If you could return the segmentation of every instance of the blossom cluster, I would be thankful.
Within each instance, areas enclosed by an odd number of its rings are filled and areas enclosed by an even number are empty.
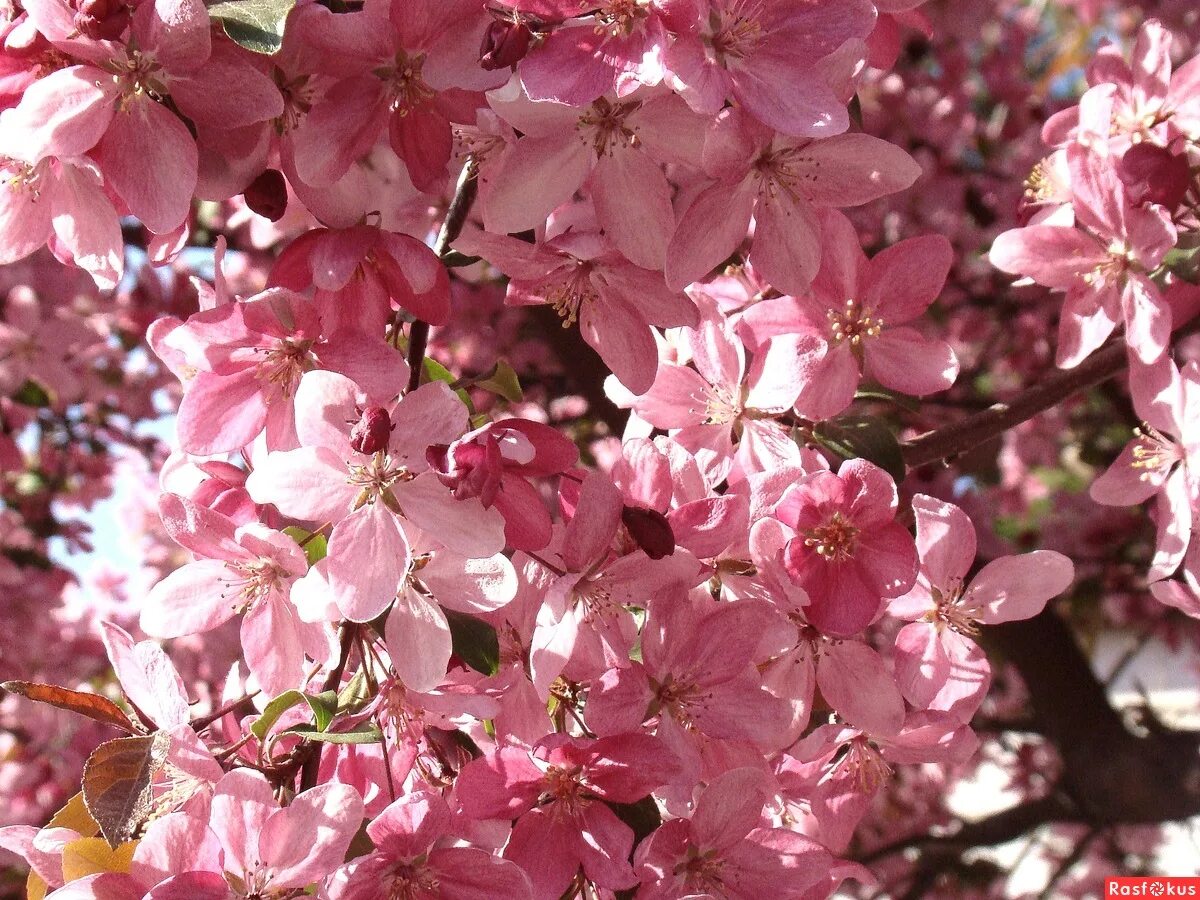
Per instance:
[[[276,41],[260,47],[222,7],[193,0],[25,0],[3,30],[7,70],[0,93],[0,264],[46,253],[110,290],[126,280],[127,231],[137,232],[148,261],[136,274],[167,296],[139,325],[152,356],[139,397],[178,392],[175,447],[157,466],[156,524],[180,553],[135,605],[98,626],[123,702],[23,682],[14,691],[86,714],[112,731],[87,762],[82,791],[47,824],[0,827],[0,845],[29,863],[29,894],[51,898],[321,898],[820,897],[871,873],[847,857],[853,837],[901,765],[963,765],[980,745],[971,723],[993,683],[980,628],[1036,616],[1076,580],[1072,561],[1055,550],[981,551],[967,502],[937,488],[909,489],[904,453],[885,424],[855,415],[868,401],[907,404],[951,389],[963,364],[930,312],[956,264],[953,243],[938,233],[864,244],[853,210],[907,190],[923,171],[910,153],[855,123],[850,103],[870,71],[888,68],[901,32],[927,26],[919,0],[393,0],[283,4]],[[1174,363],[1171,334],[1192,316],[1200,59],[1171,72],[1168,31],[1149,22],[1128,64],[1114,47],[1099,51],[1080,105],[1046,124],[1051,153],[1031,175],[1026,224],[995,239],[991,262],[1065,294],[1057,361],[1078,367],[1123,325],[1135,405],[1146,425],[1091,492],[1099,503],[1157,501],[1158,546],[1148,575],[1155,598],[1200,618],[1200,545],[1189,541],[1197,491],[1192,462],[1200,369]],[[449,339],[487,308],[489,291],[571,339],[609,374],[597,396],[623,423],[600,440],[579,439],[552,404],[527,401],[507,364],[475,369]],[[0,340],[2,392],[40,389],[56,415],[93,399],[77,368],[104,351],[81,321],[23,294],[7,300]],[[174,292],[150,268],[182,266],[200,231],[217,228],[211,277]],[[200,695],[180,649],[214,634],[232,659]],[[225,239],[242,227],[264,258],[257,284]]]

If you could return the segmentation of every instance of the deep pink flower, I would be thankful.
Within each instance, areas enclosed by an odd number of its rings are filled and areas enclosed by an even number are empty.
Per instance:
[[[679,765],[660,741],[646,735],[626,734],[592,741],[553,734],[530,750],[519,747],[503,747],[469,764],[459,775],[455,785],[457,799],[468,816],[487,819],[517,819],[503,856],[521,866],[532,880],[534,900],[557,900],[580,868],[596,886],[615,891],[634,887],[638,881],[628,861],[633,845],[633,832],[604,802],[635,803],[672,779]]]
[[[898,596],[912,587],[917,573],[917,554],[912,536],[895,520],[898,498],[894,481],[886,472],[863,459],[845,461],[837,473],[819,472],[808,477],[784,494],[774,516],[796,532],[783,551],[787,572],[807,592],[810,602],[805,612],[809,622],[822,631],[835,636],[853,635],[874,621],[883,599]]]
[[[530,551],[538,550],[550,543],[552,524],[545,501],[527,478],[557,475],[570,469],[578,461],[578,450],[571,440],[553,427],[525,419],[506,419],[483,426],[448,445],[431,446],[427,452],[428,461],[443,484],[452,489],[456,498],[478,497],[486,509],[495,505],[505,520],[505,540],[511,548]]]
[[[372,335],[382,333],[396,306],[432,325],[445,325],[450,313],[450,289],[447,271],[430,248],[413,237],[366,225],[343,229],[314,229],[306,232],[282,250],[271,269],[270,284],[301,291],[314,288],[314,303],[328,332],[346,329]]]
[[[578,322],[582,334],[624,386],[637,395],[645,392],[653,384],[659,356],[650,326],[668,327],[697,324],[699,314],[684,294],[667,288],[660,274],[633,265],[596,232],[569,230],[534,246],[511,237],[469,229],[455,243],[456,250],[483,257],[510,278],[506,303],[515,306],[551,304],[564,320],[564,327]]]
[[[507,72],[486,70],[478,65],[477,50],[491,18],[477,0],[396,0],[366,4],[363,10],[337,15],[336,51],[315,62],[340,78],[324,92],[294,134],[296,170],[303,182],[316,186],[328,185],[343,176],[351,165],[371,150],[386,129],[392,149],[404,161],[413,184],[420,190],[432,190],[442,183],[453,147],[452,122],[474,123],[476,110],[484,104],[482,91],[504,84]]]

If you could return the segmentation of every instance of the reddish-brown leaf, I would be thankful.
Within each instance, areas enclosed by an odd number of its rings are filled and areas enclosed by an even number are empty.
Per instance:
[[[94,694],[79,692],[52,685],[19,681],[8,681],[0,684],[0,688],[38,702],[44,703],[85,716],[94,720],[117,728],[131,734],[137,734],[138,730],[123,711],[107,698]]]
[[[151,735],[119,738],[102,743],[89,757],[83,772],[83,797],[89,813],[98,824],[105,839],[111,846],[116,847],[130,839],[151,810],[153,777],[164,763],[170,746],[170,736],[160,731]]]

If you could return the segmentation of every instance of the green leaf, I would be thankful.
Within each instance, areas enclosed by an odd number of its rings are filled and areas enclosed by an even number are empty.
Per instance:
[[[47,390],[34,381],[27,379],[13,396],[12,399],[17,403],[27,406],[41,408],[49,407],[53,402]]]
[[[339,693],[337,699],[337,707],[339,712],[353,712],[358,710],[368,702],[373,696],[368,681],[365,668],[359,668]]]
[[[516,372],[505,359],[500,359],[487,379],[477,382],[478,387],[502,397],[510,402],[515,403],[523,401],[523,392]]]
[[[345,732],[324,732],[289,729],[288,733],[294,734],[305,740],[323,743],[338,744],[357,744],[380,743],[384,737],[378,728],[370,727],[363,729]]]
[[[310,567],[327,556],[327,538],[321,533],[313,533],[297,526],[288,526],[283,529],[285,533],[292,537],[303,550]]]
[[[898,482],[902,481],[906,473],[902,450],[898,441],[886,423],[880,418],[847,418],[820,423],[812,429],[813,438],[822,446],[843,459],[866,459],[888,472]]]
[[[331,690],[315,695],[308,695],[296,690],[289,690],[271,700],[267,705],[261,715],[251,726],[251,731],[261,742],[284,712],[302,703],[307,703],[313,713],[314,723],[318,731],[325,731],[336,713],[338,700],[336,692]]]
[[[219,20],[229,38],[244,48],[256,53],[273,54],[281,48],[287,16],[295,4],[295,0],[223,0],[208,5],[209,14],[213,18]]]
[[[444,609],[451,633],[453,652],[473,669],[486,675],[493,675],[499,670],[499,646],[497,633],[493,627],[481,619],[452,610]]]
[[[891,403],[910,412],[918,412],[920,408],[920,401],[916,398],[887,389],[872,383],[865,383],[855,392],[854,400],[871,400],[887,402]]]
[[[431,357],[425,356],[422,365],[423,374],[422,383],[427,383],[431,381],[441,381],[453,387],[457,380],[451,372]],[[455,392],[463,403],[467,406],[470,411],[475,412],[467,391],[456,387]]]

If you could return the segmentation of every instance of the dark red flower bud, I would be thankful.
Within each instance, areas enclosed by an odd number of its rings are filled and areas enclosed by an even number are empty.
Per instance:
[[[525,23],[496,20],[492,22],[485,32],[480,49],[480,66],[486,70],[495,70],[513,66],[527,55],[534,33]]]
[[[275,222],[282,218],[287,208],[287,191],[284,176],[277,169],[266,169],[244,190],[243,197],[248,207],[255,213]]]
[[[350,441],[352,448],[361,453],[369,455],[385,449],[388,445],[392,428],[389,413],[381,407],[369,407],[362,412],[360,419],[351,430]]]
[[[622,510],[622,522],[637,545],[652,559],[657,560],[674,553],[676,545],[672,527],[667,519],[663,514],[652,509],[625,505]]]
[[[1118,175],[1126,187],[1130,202],[1139,205],[1149,202],[1158,203],[1173,212],[1182,202],[1192,180],[1186,154],[1174,154],[1165,148],[1149,143],[1138,143],[1128,149],[1117,166]]]
[[[79,33],[93,40],[115,40],[122,35],[130,19],[130,11],[124,0],[74,0],[72,5],[75,10],[73,26]]]
[[[427,460],[443,485],[452,489],[457,499],[479,498],[486,509],[492,505],[500,488],[503,475],[503,460],[498,443],[493,435],[485,434],[469,440],[462,440],[448,446],[438,445],[429,447],[426,452]]]

